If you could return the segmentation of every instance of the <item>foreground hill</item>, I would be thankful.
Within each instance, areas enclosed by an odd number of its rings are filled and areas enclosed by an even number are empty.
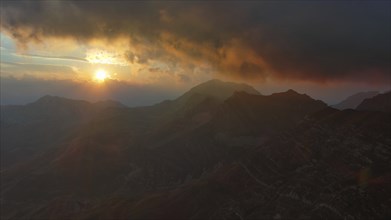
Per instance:
[[[66,127],[67,138],[52,142],[45,147],[34,146],[39,155],[2,170],[1,199],[2,219],[221,219],[298,218],[343,218],[351,216],[358,218],[373,216],[381,218],[387,216],[390,196],[389,186],[391,150],[391,119],[389,113],[349,110],[341,111],[327,107],[325,103],[291,90],[266,96],[262,95],[248,85],[212,80],[198,86],[176,99],[145,107],[128,108],[115,104],[103,104],[99,111],[94,104],[77,101],[76,109],[66,121],[57,120],[54,116],[39,122],[42,127],[55,125],[60,128],[76,117],[72,128]],[[75,105],[73,101],[62,108],[48,111],[52,114]],[[14,135],[13,130],[8,130],[6,135]],[[3,149],[14,149],[9,145],[5,145]]]
[[[278,218],[285,219],[336,219],[349,217],[367,219],[381,219],[391,214],[388,208],[390,206],[391,184],[390,160],[391,154],[391,138],[387,132],[391,131],[390,115],[367,112],[343,111],[327,109],[313,115],[294,129],[281,134],[260,145],[233,161],[221,163],[213,168],[208,174],[175,189],[151,192],[136,200],[118,197],[114,197],[97,206],[92,207],[82,214],[80,219],[104,219],[108,218],[123,219],[270,219]],[[374,140],[380,140],[376,144]]]
[[[362,92],[352,95],[348,97],[344,100],[337,104],[332,106],[332,107],[340,110],[349,109],[355,109],[358,105],[362,103],[362,101],[368,98],[371,98],[379,94],[379,92],[375,91],[370,91],[368,92]]]

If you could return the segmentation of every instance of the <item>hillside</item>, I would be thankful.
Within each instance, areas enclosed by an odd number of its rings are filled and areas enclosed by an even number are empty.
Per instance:
[[[224,219],[295,218],[299,219],[356,217],[361,218],[381,218],[390,214],[387,209],[391,195],[390,187],[391,136],[391,114],[383,112],[347,110],[341,111],[329,107],[323,102],[291,90],[266,96],[260,94],[250,86],[213,80],[195,87],[176,99],[162,102],[152,106],[129,108],[113,101],[94,103],[46,96],[27,106],[6,106],[1,109],[9,115],[2,118],[2,156],[18,159],[2,167],[1,202],[3,219]],[[34,142],[22,139],[18,142],[18,135],[27,136],[29,131]],[[44,139],[44,134],[48,134],[51,139]]]
[[[372,98],[366,99],[355,109],[359,110],[374,111],[391,112],[391,92],[387,92],[387,93],[377,95]]]

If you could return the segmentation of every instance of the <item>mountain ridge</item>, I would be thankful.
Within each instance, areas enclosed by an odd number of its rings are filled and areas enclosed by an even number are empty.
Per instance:
[[[79,111],[71,111],[71,117],[58,117],[63,108],[51,108],[52,114],[37,118],[32,114],[26,115],[35,119],[28,123],[7,124],[2,131],[1,157],[20,162],[2,168],[1,199],[7,208],[1,214],[4,219],[24,218],[29,219],[103,219],[107,218],[126,219],[153,219],[159,217],[173,219],[206,219],[211,217],[219,219],[241,216],[248,219],[273,218],[278,214],[283,217],[314,218],[321,216],[332,218],[343,216],[386,216],[387,212],[377,207],[387,207],[387,196],[391,194],[384,187],[387,183],[388,167],[391,156],[390,115],[385,112],[346,110],[342,111],[329,107],[323,102],[292,90],[268,95],[263,95],[246,86],[226,83],[219,81],[211,81],[195,89],[191,89],[176,99],[149,106],[131,108],[119,106],[113,101],[87,105],[96,112],[81,107]],[[364,202],[369,197],[373,203],[360,209],[353,210],[343,204],[349,204],[349,198]],[[368,188],[356,181],[361,172],[368,168],[373,172],[367,181]],[[44,97],[43,102],[52,105],[53,97]],[[214,90],[225,90],[216,96],[208,95]],[[337,193],[345,189],[350,189],[344,193]],[[384,188],[373,188],[376,184]],[[296,213],[307,213],[305,217]],[[360,207],[358,201],[353,207]]]
[[[358,105],[356,109],[359,110],[363,111],[364,110],[370,111],[374,111],[391,112],[391,91],[381,94],[379,94],[371,98],[366,99],[359,105]]]
[[[363,101],[368,98],[371,98],[379,94],[379,92],[377,91],[370,91],[366,92],[360,92],[349,96],[337,104],[331,106],[340,110],[349,109],[356,109],[357,106],[363,102],[361,101]]]

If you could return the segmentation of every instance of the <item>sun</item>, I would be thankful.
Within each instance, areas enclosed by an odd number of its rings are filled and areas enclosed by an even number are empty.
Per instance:
[[[106,71],[102,69],[100,69],[96,71],[95,74],[94,79],[98,82],[104,82],[108,77],[108,75]]]

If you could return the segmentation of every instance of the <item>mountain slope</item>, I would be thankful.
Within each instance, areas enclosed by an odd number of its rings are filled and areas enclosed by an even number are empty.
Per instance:
[[[124,108],[123,104],[112,102],[89,103],[85,101],[75,100],[52,96],[45,96],[32,103],[22,106],[1,106],[1,116],[0,120],[1,132],[1,136],[2,168],[19,162],[25,160],[41,150],[56,146],[65,141],[69,140],[79,127],[93,118],[93,117],[101,112],[114,108]]]
[[[389,187],[391,144],[391,122],[389,113],[350,110],[342,111],[327,107],[325,103],[291,90],[266,96],[258,94],[251,87],[217,81],[211,81],[196,87],[177,99],[145,107],[125,108],[115,103],[88,104],[78,110],[72,110],[75,118],[84,119],[85,108],[88,118],[68,131],[73,134],[48,148],[39,148],[39,154],[22,164],[2,171],[1,188],[2,218],[7,219],[254,219],[293,218],[297,219],[328,218],[367,218],[373,216],[380,218],[388,215],[390,192]],[[65,107],[57,109],[53,107],[50,118],[56,118],[57,113],[67,115],[69,111],[62,112]],[[50,121],[40,121],[42,126],[50,126]],[[60,127],[68,122],[59,120],[56,126]],[[98,105],[105,107],[93,114]],[[216,91],[225,91],[215,96]]]
[[[155,160],[162,161],[154,155],[167,154],[170,150],[166,149],[166,145],[179,146],[185,136],[206,124],[211,120],[222,102],[236,91],[248,91],[254,93],[258,92],[246,84],[229,83],[216,80],[211,80],[197,86],[187,92],[175,100],[158,104],[153,106],[147,107],[134,108],[118,111],[114,114],[100,115],[83,127],[76,140],[68,147],[73,150],[66,150],[56,159],[55,164],[61,169],[77,178],[85,176],[87,171],[89,173],[96,171],[96,176],[99,180],[98,173],[112,173],[112,169],[119,170],[123,170],[122,165],[128,159],[128,163],[137,164],[136,166],[150,166],[145,164],[145,160]],[[108,156],[112,155],[114,161],[124,161],[120,164],[114,163],[112,164],[108,163],[105,169],[84,169],[91,166],[85,163],[83,158],[89,158],[89,164],[98,164],[104,162],[97,156],[103,153]],[[149,152],[150,149],[161,148],[163,152]],[[130,155],[132,156],[120,159],[119,155]],[[115,149],[116,154],[107,153],[113,151]],[[175,178],[178,178],[178,174],[175,170]],[[140,161],[139,157],[143,158],[144,161]],[[68,162],[76,160],[80,162]],[[164,177],[162,182],[167,181]],[[171,153],[175,155],[176,151]],[[171,164],[169,169],[173,168]]]
[[[327,107],[327,105],[321,101],[315,100],[304,94],[300,94],[292,90],[280,93],[276,93],[269,96],[257,95],[253,95],[242,92],[237,92],[222,105],[218,114],[213,123],[215,123],[215,129],[225,132],[231,136],[234,135],[260,135],[273,133],[282,131],[296,125],[299,122],[307,115],[323,109]]]
[[[259,95],[259,92],[252,87],[246,84],[242,84],[230,82],[225,82],[220,80],[214,79],[200,84],[194,87],[187,92],[185,93],[177,99],[179,101],[185,99],[186,99],[194,94],[199,94],[207,96],[221,100],[224,100],[228,98],[235,92],[245,92],[249,94],[252,94]]]
[[[136,200],[124,198],[113,198],[80,214],[80,219],[104,219],[108,217],[118,219],[228,219],[271,219],[275,218],[314,219],[322,218],[329,219],[350,217],[355,218],[383,218],[391,214],[387,208],[390,204],[389,200],[391,193],[391,173],[389,169],[391,159],[390,115],[370,112],[340,111],[329,108],[313,114],[305,121],[293,129],[278,135],[254,149],[239,157],[234,161],[220,163],[203,176],[175,189],[161,190],[146,194]],[[377,144],[372,140],[378,140]]]
[[[332,106],[333,107],[340,110],[349,109],[355,109],[364,99],[371,98],[379,94],[379,92],[375,91],[371,91],[367,92],[362,92],[352,95],[348,97],[344,100],[337,104]]]
[[[162,102],[153,106],[155,108],[157,108],[161,111],[165,111],[169,114],[183,115],[187,110],[192,108],[197,105],[198,105],[206,99],[213,100],[217,103],[220,103],[227,99],[231,96],[236,92],[242,91],[251,94],[259,94],[259,92],[252,87],[246,84],[235,83],[231,82],[225,82],[220,80],[214,79],[215,80],[210,80],[200,84],[194,87],[176,99]]]
[[[391,91],[383,94],[380,94],[374,97],[369,99],[365,99],[356,109],[359,110],[374,111],[391,112]]]

